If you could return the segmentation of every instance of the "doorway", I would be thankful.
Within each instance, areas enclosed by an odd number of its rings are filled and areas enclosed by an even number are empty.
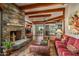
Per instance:
[[[38,44],[42,43],[41,42],[44,38],[44,24],[36,24],[35,27],[35,33],[36,43]]]
[[[37,36],[42,35],[43,37],[44,33],[44,24],[36,24],[35,27],[35,33]]]

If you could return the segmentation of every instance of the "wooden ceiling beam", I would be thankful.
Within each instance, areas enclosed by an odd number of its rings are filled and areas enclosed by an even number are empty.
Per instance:
[[[33,3],[35,4],[25,5],[18,7],[22,10],[25,10],[35,8],[48,6],[53,5],[63,5],[63,3]]]
[[[33,24],[43,24],[50,23],[54,23],[58,21],[58,22],[64,19],[64,15],[60,15],[62,16],[57,16],[59,17],[52,18],[48,20],[42,21],[32,21]]]
[[[3,3],[0,3],[0,10],[4,9],[4,7]]]
[[[57,16],[59,17],[52,18],[48,20],[46,20],[45,24],[58,22],[63,20],[64,19],[64,15],[60,15],[62,16]]]
[[[51,22],[39,21],[32,21],[33,24],[49,24],[59,22],[63,20],[59,19],[57,20],[51,21]]]
[[[39,14],[44,13],[56,12],[64,12],[64,8],[57,8],[55,9],[51,9],[39,11],[35,11],[25,12],[25,15],[36,14],[38,14],[41,13]]]
[[[56,19],[58,20],[51,21],[51,22],[62,21],[64,19]],[[50,22],[49,21],[49,23],[50,23]]]
[[[50,17],[52,15],[50,14],[43,14],[45,15],[41,15],[29,16],[29,18],[33,18],[42,17]]]
[[[46,22],[42,21],[32,21],[33,24],[44,24]]]
[[[64,19],[64,15],[63,15],[56,17],[46,20],[47,21],[52,21],[56,19]]]
[[[55,20],[50,22],[45,22],[45,24],[49,24],[59,22],[63,20],[61,19],[57,19],[59,20]]]
[[[20,11],[21,9],[19,7],[16,3],[11,3],[18,8]]]

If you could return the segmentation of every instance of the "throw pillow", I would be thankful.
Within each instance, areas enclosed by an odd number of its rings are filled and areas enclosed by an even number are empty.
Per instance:
[[[68,38],[68,36],[67,35],[63,35],[63,37],[61,41],[63,43],[67,44]]]
[[[66,39],[62,38],[61,42],[64,43],[65,43]]]
[[[79,53],[79,50],[77,49],[72,45],[67,45],[67,48],[70,52],[75,53]]]
[[[79,39],[76,39],[75,43],[73,44],[79,51]]]
[[[67,39],[65,38],[67,37],[63,37],[61,41],[63,43],[65,43]]]

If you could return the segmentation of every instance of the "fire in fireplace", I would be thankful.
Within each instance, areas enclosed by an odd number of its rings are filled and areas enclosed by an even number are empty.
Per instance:
[[[12,41],[16,41],[21,39],[21,31],[10,31],[10,40]]]

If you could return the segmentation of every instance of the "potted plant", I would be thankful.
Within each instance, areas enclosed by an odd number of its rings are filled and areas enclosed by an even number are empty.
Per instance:
[[[43,45],[47,46],[48,44],[48,38],[43,40],[42,39],[41,45]]]
[[[7,41],[6,41],[2,43],[4,48],[3,51],[5,56],[6,55],[7,55],[11,53],[11,49],[13,45],[13,42]]]

